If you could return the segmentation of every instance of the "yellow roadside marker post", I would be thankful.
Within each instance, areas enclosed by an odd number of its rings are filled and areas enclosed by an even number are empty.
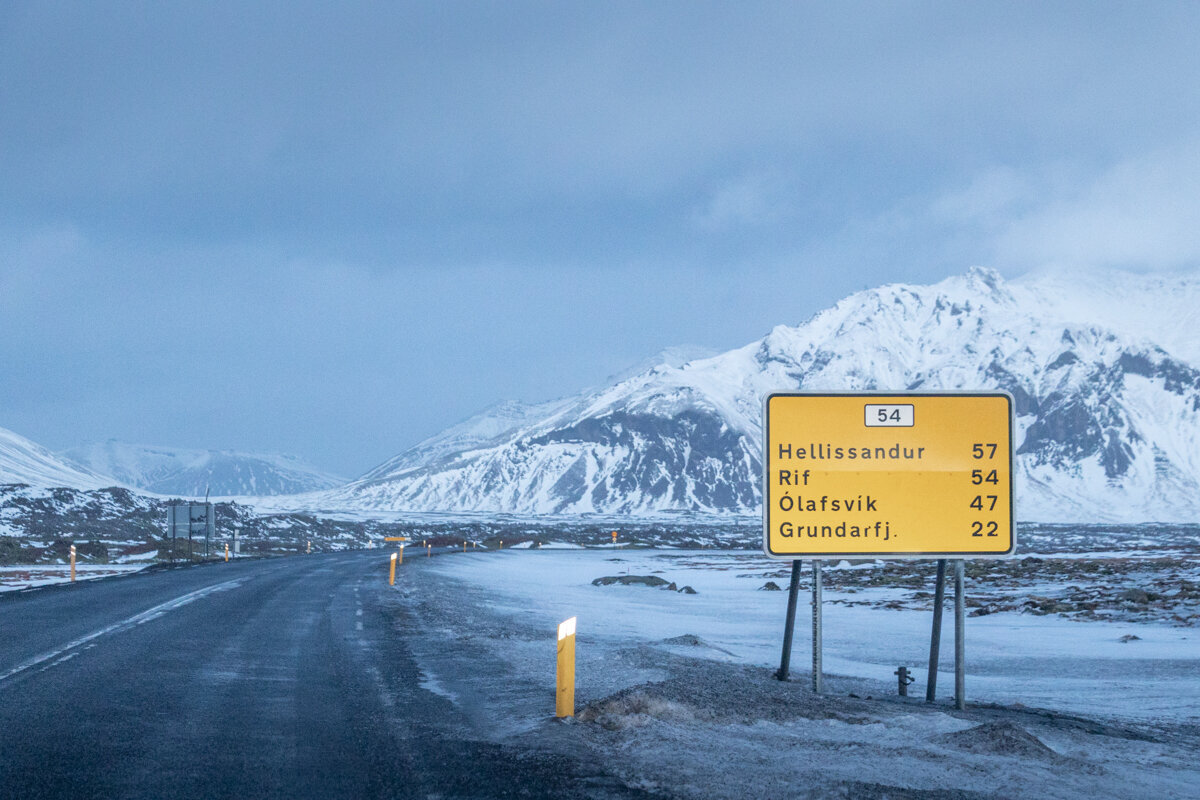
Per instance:
[[[466,553],[467,551],[467,543],[465,540],[463,543],[463,552]]]
[[[618,532],[613,530],[611,534],[612,538],[612,542],[614,547],[616,546],[618,537]]]
[[[70,581],[75,583],[76,577],[76,545],[70,545]]]
[[[503,541],[501,540],[500,539],[498,549],[502,549],[503,545]]]
[[[401,565],[403,562],[404,545],[402,543],[399,547],[398,556],[398,560]]]
[[[308,540],[307,543],[306,552],[307,554],[311,554],[311,540]]]
[[[426,544],[427,553],[427,557],[431,557],[431,545]]]
[[[394,585],[397,560],[397,555],[393,553],[390,560],[390,565],[389,586]]]
[[[572,617],[558,625],[556,717],[560,718],[574,715],[575,673],[575,651],[576,617]]]
[[[225,545],[225,552],[224,559],[227,563],[229,561],[230,557],[229,550],[229,546],[227,542]]]

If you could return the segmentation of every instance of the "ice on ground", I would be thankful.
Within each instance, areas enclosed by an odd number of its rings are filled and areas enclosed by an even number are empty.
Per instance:
[[[755,553],[697,551],[547,551],[535,549],[471,558],[441,557],[405,574],[401,601],[418,628],[412,644],[417,661],[480,727],[500,739],[523,741],[597,763],[629,785],[686,797],[735,798],[750,796],[848,797],[940,796],[945,797],[1162,797],[1197,798],[1200,775],[1193,756],[1200,743],[1200,654],[1193,629],[1150,623],[1114,623],[1005,612],[967,620],[967,711],[957,713],[946,701],[953,690],[953,626],[948,607],[937,705],[897,698],[895,668],[905,663],[918,679],[912,691],[923,699],[930,612],[828,603],[824,609],[826,695],[809,691],[807,574],[797,621],[792,683],[771,679],[779,660],[787,592],[759,592],[765,576],[781,566]],[[553,723],[556,625],[577,615],[577,722]],[[592,586],[597,576],[654,575],[698,591],[689,596],[636,585]],[[884,598],[896,589],[870,588]]]
[[[682,551],[530,551],[475,560],[443,558],[430,564],[431,571],[487,593],[490,610],[552,631],[560,620],[578,615],[580,643],[590,640],[604,645],[655,642],[691,633],[704,639],[709,656],[767,667],[779,664],[787,592],[760,592],[763,571],[779,567],[759,554]],[[1126,718],[1155,719],[1164,715],[1200,722],[1200,631],[1160,624],[1082,621],[1009,612],[968,618],[966,626],[967,691],[972,700],[1011,703]],[[927,671],[931,613],[835,603],[849,597],[826,589],[823,613],[825,672],[893,684],[896,666],[909,666],[923,692]],[[620,585],[592,586],[595,577],[655,574],[680,586],[691,585],[698,594],[688,595]],[[803,666],[810,661],[810,596],[805,575],[797,617],[792,663]],[[938,680],[943,696],[953,689],[953,621],[949,602],[946,610]],[[867,590],[878,599],[901,593],[897,588]],[[1123,642],[1122,637],[1132,634],[1140,638]]]

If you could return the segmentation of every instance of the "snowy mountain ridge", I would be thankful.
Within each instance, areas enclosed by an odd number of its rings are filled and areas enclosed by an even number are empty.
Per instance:
[[[213,496],[263,496],[301,493],[331,488],[343,484],[344,479],[322,472],[296,457],[269,453],[186,449],[129,444],[111,439],[70,449],[59,455],[86,466],[95,472],[111,476],[122,484],[157,494],[201,498],[208,492]]]
[[[931,286],[888,285],[854,294],[798,326],[778,326],[760,340],[738,349],[674,366],[662,364],[604,388],[510,414],[490,412],[462,424],[463,430],[491,429],[495,436],[457,439],[445,434],[416,446],[345,487],[314,495],[304,502],[326,507],[530,513],[639,513],[684,510],[745,514],[759,511],[762,398],[771,391],[1007,390],[1017,400],[1018,518],[1043,521],[1183,521],[1200,514],[1200,373],[1187,359],[1170,353],[1136,331],[1168,336],[1180,320],[1153,309],[1200,309],[1200,279],[1122,276],[1116,290],[1099,281],[1050,275],[1008,283],[992,270],[974,269]],[[1177,333],[1173,344],[1187,352],[1195,341]],[[1107,315],[1116,317],[1114,327],[1098,324]]]
[[[9,430],[0,428],[0,484],[25,484],[37,488],[73,487],[82,490],[94,490],[114,486],[117,482],[108,477],[56,455],[49,450]]]

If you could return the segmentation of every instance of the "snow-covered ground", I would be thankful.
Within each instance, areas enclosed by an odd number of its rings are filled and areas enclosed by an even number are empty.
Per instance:
[[[1151,791],[1162,797],[1200,797],[1200,771],[1193,756],[1200,739],[1200,633],[1193,627],[1151,622],[1082,621],[1002,611],[966,620],[968,711],[957,714],[947,702],[953,690],[953,624],[947,603],[937,706],[897,699],[895,667],[906,664],[917,678],[911,693],[923,699],[930,624],[929,611],[836,602],[874,593],[880,601],[912,590],[877,587],[846,593],[827,588],[824,621],[825,698],[809,692],[809,605],[802,591],[789,684],[770,679],[780,655],[787,592],[761,590],[781,564],[747,552],[537,550],[447,554],[403,573],[396,587],[418,630],[413,649],[430,685],[499,737],[519,737],[583,757],[612,757],[612,771],[628,783],[700,797],[742,797],[785,791],[801,796],[897,796],[894,791],[941,791],[947,797],[992,796],[1124,797]],[[567,617],[578,616],[578,701],[583,722],[566,726],[552,724],[556,625]],[[659,576],[696,594],[638,585],[592,585],[596,577]]]
[[[70,582],[70,567],[65,565],[22,565],[20,566],[0,566],[0,592],[13,591],[47,585]],[[142,570],[152,562],[153,552],[150,558],[111,564],[79,564],[76,568],[76,580],[79,581],[132,573]]]
[[[780,564],[759,554],[682,551],[548,551],[544,548],[519,554],[498,553],[489,558],[439,558],[429,567],[444,578],[487,591],[490,612],[516,617],[552,632],[561,620],[577,615],[579,648],[623,646],[636,642],[655,642],[690,634],[725,652],[712,651],[715,657],[752,665],[779,666],[787,592],[762,591],[763,573],[776,571]],[[980,701],[1023,704],[1082,713],[1148,719],[1169,715],[1200,722],[1200,630],[1157,624],[1086,622],[1016,613],[1000,613],[966,620],[968,695]],[[840,605],[836,600],[863,600],[863,591],[849,596],[826,588],[823,609],[825,671],[894,685],[893,670],[904,664],[918,676],[923,693],[928,658],[931,614],[912,610]],[[811,658],[809,573],[805,568],[792,661],[803,669]],[[595,577],[654,574],[697,591],[695,595],[637,586],[592,586]],[[948,592],[938,684],[945,694],[953,689],[953,618]],[[870,589],[876,600],[903,596],[901,589]],[[580,672],[580,687],[585,691],[589,675]]]

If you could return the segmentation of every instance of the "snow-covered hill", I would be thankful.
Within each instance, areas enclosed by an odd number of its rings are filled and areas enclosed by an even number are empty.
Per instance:
[[[1195,276],[1043,275],[1008,284],[995,272],[976,268],[932,286],[891,285],[858,293],[796,327],[781,326],[741,349],[679,365],[661,364],[604,388],[539,406],[502,405],[411,449],[345,487],[314,495],[302,501],[324,507],[535,513],[635,513],[680,510],[751,513],[760,511],[761,400],[768,391],[1005,389],[1017,399],[1018,517],[1046,521],[1190,521],[1200,516],[1200,373],[1189,359],[1196,351],[1195,323],[1200,302],[1200,283]],[[1145,335],[1154,333],[1188,356],[1170,352]]]
[[[1174,355],[1194,365],[1200,365],[1200,293],[1200,272],[1183,272],[1140,274],[1111,269],[1096,270],[1058,270],[1033,273],[1011,282],[1009,288],[1020,303],[1038,316],[1084,325],[1097,324],[1123,336],[1148,339]]]
[[[113,486],[119,483],[107,475],[98,473],[55,454],[43,447],[11,431],[0,428],[0,484],[25,484],[37,488],[71,487],[83,490],[92,490]]]
[[[344,479],[324,473],[295,457],[263,453],[197,450],[135,445],[109,440],[67,450],[62,455],[97,472],[112,476],[125,485],[164,495],[203,497],[208,490],[214,496],[261,496],[299,493],[331,488],[343,484]]]

